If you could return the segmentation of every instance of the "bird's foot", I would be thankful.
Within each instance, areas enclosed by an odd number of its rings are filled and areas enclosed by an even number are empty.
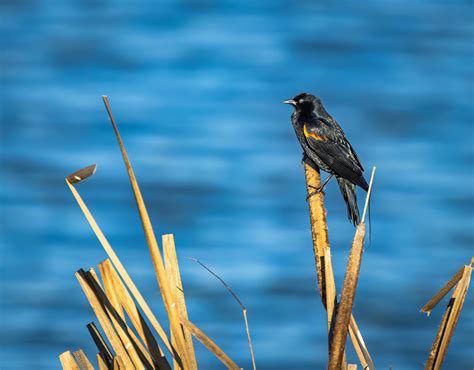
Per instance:
[[[315,190],[307,194],[306,201],[310,201],[308,200],[313,196],[322,192],[323,192],[324,186],[317,187],[311,186],[313,185],[308,185],[308,187],[313,189]]]

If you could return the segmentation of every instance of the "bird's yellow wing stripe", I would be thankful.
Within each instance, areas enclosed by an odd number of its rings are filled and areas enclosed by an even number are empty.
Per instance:
[[[325,141],[326,139],[325,137],[315,134],[317,133],[310,132],[307,130],[306,125],[306,123],[303,128],[304,134],[306,138],[310,137],[316,140],[321,141]]]

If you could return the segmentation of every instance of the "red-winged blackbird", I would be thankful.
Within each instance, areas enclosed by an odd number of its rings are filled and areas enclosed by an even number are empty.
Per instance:
[[[322,191],[325,185],[335,175],[347,206],[348,217],[355,226],[361,221],[357,204],[356,184],[368,192],[368,185],[363,176],[363,168],[357,155],[338,124],[326,111],[319,98],[307,93],[303,93],[283,102],[292,105],[295,109],[291,117],[292,123],[299,141],[304,151],[305,160],[310,159],[308,163],[331,174],[324,183],[316,192]]]

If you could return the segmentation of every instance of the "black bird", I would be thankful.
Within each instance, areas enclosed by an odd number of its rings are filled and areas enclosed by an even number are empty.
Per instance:
[[[364,170],[357,155],[349,142],[346,138],[343,131],[336,121],[328,114],[319,98],[308,93],[302,93],[291,99],[282,102],[292,105],[295,109],[290,118],[298,139],[304,151],[304,159],[310,159],[309,163],[330,174],[322,186],[310,195],[322,191],[324,187],[332,177],[336,176],[340,189],[347,206],[348,218],[356,226],[360,221],[360,217],[357,203],[356,190],[356,184],[368,192],[368,185],[363,175]]]

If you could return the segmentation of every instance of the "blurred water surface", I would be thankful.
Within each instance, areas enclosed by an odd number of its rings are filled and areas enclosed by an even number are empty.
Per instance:
[[[216,280],[183,256],[196,256],[225,278],[248,307],[258,368],[314,369],[326,366],[326,318],[317,293],[300,150],[289,122],[290,108],[278,102],[305,90],[321,96],[329,112],[341,123],[367,169],[378,166],[372,213],[373,242],[364,257],[355,313],[366,341],[379,368],[416,369],[423,367],[443,309],[439,308],[428,319],[419,313],[420,306],[472,255],[474,217],[473,130],[473,2],[351,1],[343,3],[270,1],[246,2],[214,1],[61,1],[2,1],[2,124],[1,141],[2,177],[1,300],[2,304],[1,369],[59,369],[58,354],[67,349],[83,348],[92,357],[95,353],[84,324],[95,319],[73,275],[78,268],[94,266],[106,257],[67,188],[63,177],[79,168],[97,162],[97,175],[78,187],[107,236],[145,296],[158,311],[159,295],[124,167],[100,95],[108,95],[158,233],[175,233],[191,319],[204,329],[241,367],[251,367],[240,309]],[[329,225],[337,283],[340,288],[353,232],[337,187],[333,183],[326,190]],[[473,294],[469,294],[446,360],[446,369],[469,369],[473,368]],[[204,370],[222,368],[210,354],[197,345],[199,362]]]

